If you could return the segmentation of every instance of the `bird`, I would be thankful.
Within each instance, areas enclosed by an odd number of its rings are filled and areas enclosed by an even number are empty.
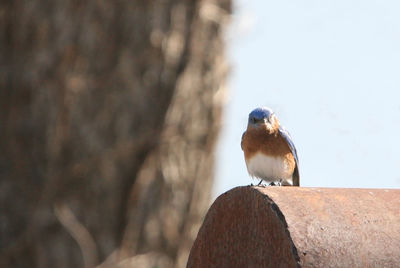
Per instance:
[[[251,176],[261,179],[258,185],[265,181],[270,186],[300,186],[299,162],[296,148],[289,133],[279,122],[274,112],[269,107],[260,107],[255,109],[249,114],[247,127],[246,131],[242,134],[241,144],[248,172]]]

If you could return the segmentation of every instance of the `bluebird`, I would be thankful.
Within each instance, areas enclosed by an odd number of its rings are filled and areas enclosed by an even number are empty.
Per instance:
[[[274,113],[271,109],[264,107],[254,109],[249,115],[247,129],[243,134],[241,143],[241,147],[243,151],[248,172],[251,176],[261,179],[260,184],[263,180],[270,185],[295,186],[299,186],[299,169],[297,152],[291,137],[287,130],[282,127]]]

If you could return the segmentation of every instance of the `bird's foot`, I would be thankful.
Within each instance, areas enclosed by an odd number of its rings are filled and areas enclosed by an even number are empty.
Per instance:
[[[282,186],[281,181],[277,182],[272,182],[267,186]]]
[[[258,184],[254,185],[251,183],[250,187],[251,186],[265,187],[268,185],[264,183],[263,184],[263,180],[260,180]]]

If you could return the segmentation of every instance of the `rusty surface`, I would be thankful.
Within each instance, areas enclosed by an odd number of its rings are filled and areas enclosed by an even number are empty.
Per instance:
[[[220,196],[210,208],[191,251],[187,267],[400,267],[400,190],[388,189],[354,189],[287,187],[238,187]]]

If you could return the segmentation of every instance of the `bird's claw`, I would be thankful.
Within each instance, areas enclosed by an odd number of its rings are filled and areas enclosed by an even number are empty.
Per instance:
[[[277,182],[272,182],[267,186],[282,186],[282,185],[281,181]]]

